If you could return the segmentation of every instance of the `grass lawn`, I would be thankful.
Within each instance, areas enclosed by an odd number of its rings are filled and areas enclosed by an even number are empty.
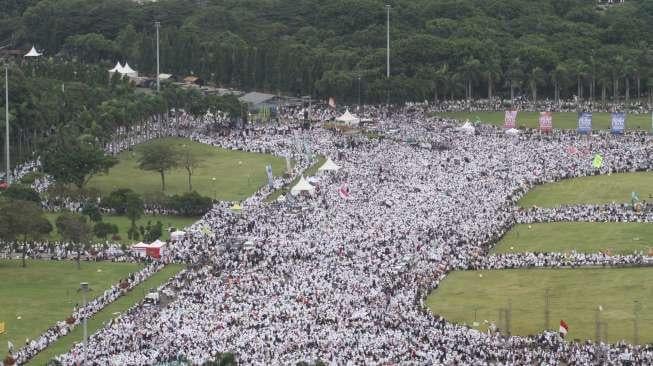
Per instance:
[[[462,121],[468,120],[474,122],[478,119],[484,123],[500,126],[504,125],[505,110],[498,112],[463,112],[441,113],[435,113],[436,116],[448,118],[453,118]],[[578,125],[578,114],[575,112],[553,112],[553,127],[557,129],[577,129]],[[650,130],[651,126],[651,116],[648,114],[628,114],[626,118],[626,129]],[[535,112],[522,112],[520,111],[517,116],[517,127],[539,128],[539,113]],[[601,130],[611,129],[611,113],[593,113],[592,129]]]
[[[309,167],[300,175],[295,178],[290,184],[279,189],[272,193],[266,198],[266,202],[274,202],[282,194],[286,195],[294,185],[298,182],[302,175],[306,178],[315,175],[320,167],[326,162],[326,157],[322,155],[318,155],[315,163]]]
[[[180,138],[167,138],[162,140],[180,148],[184,145],[193,150],[203,159],[203,163],[196,170],[192,178],[193,189],[202,195],[222,200],[233,201],[239,201],[249,196],[267,182],[265,167],[268,163],[272,165],[274,175],[282,175],[285,167],[285,160],[271,155],[244,152],[235,150],[226,150]],[[139,146],[135,146],[135,151],[125,151],[119,155],[120,162],[110,170],[108,175],[104,175],[93,177],[87,187],[99,189],[104,195],[118,188],[129,188],[141,194],[160,192],[161,186],[161,181],[159,173],[142,171],[137,166],[137,161]],[[188,181],[186,172],[183,168],[173,170],[166,173],[166,194],[180,194],[188,191]]]
[[[0,335],[0,355],[5,355],[7,341],[11,341],[17,348],[23,346],[26,338],[33,339],[58,321],[63,320],[71,314],[75,304],[82,304],[81,294],[76,291],[79,287],[80,282],[88,282],[93,290],[92,294],[99,294],[132,272],[140,268],[138,264],[124,263],[98,262],[82,262],[79,271],[74,261],[28,261],[26,268],[21,268],[21,260],[1,260],[0,266],[0,322],[6,322],[7,333]],[[18,320],[19,315],[22,319]]]
[[[142,300],[150,288],[156,288],[183,269],[183,265],[173,265],[168,265],[128,293],[106,307],[92,318],[88,320],[88,332],[89,336],[104,326],[110,320],[136,303]],[[83,327],[80,325],[66,336],[61,338],[40,353],[28,364],[36,366],[43,365],[49,360],[58,355],[67,352],[76,343],[83,341]]]
[[[159,216],[153,215],[151,216],[145,216],[136,222],[137,226],[142,226],[146,227],[149,220],[153,224],[160,220],[163,225],[163,234],[161,240],[165,240],[169,239],[168,227],[173,227],[177,229],[181,229],[192,224],[200,218],[189,217],[167,216]],[[119,233],[123,243],[130,243],[127,234],[128,231],[131,226],[130,220],[124,216],[103,216],[103,221],[109,223],[118,225]],[[56,229],[55,222],[56,218],[61,214],[58,213],[45,213],[46,217],[52,224],[54,229],[50,236],[50,240],[60,240],[60,236]]]
[[[623,268],[619,269],[564,269],[558,270],[540,269],[475,271],[453,271],[427,299],[427,306],[435,313],[441,314],[451,321],[472,325],[475,320],[480,323],[479,329],[485,330],[484,320],[496,321],[498,327],[503,327],[498,321],[499,309],[507,307],[510,300],[512,309],[511,326],[512,334],[521,335],[536,334],[544,329],[545,289],[550,288],[550,329],[557,330],[561,319],[569,324],[569,339],[593,339],[595,335],[595,318],[598,306],[602,306],[603,310],[600,314],[600,321],[606,324],[607,339],[611,342],[623,339],[633,343],[633,325],[635,301],[639,302],[639,343],[653,343],[653,282],[649,281],[653,273],[653,268]]]
[[[547,252],[564,252],[575,250],[579,252],[594,253],[609,249],[614,254],[626,254],[640,251],[647,253],[653,245],[653,224],[647,223],[598,223],[576,222],[553,222],[549,223],[522,224],[514,226],[503,238],[494,249],[494,253]]]
[[[574,178],[537,186],[530,191],[518,202],[521,207],[529,207],[534,205],[540,207],[554,207],[563,204],[603,204],[615,202],[620,203],[630,203],[632,191],[638,192],[641,200],[648,200],[650,195],[653,195],[653,172],[635,172]]]

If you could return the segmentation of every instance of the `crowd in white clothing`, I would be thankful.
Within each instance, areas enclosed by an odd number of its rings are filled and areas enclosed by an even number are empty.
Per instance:
[[[89,365],[135,365],[154,364],[182,357],[198,365],[222,352],[234,352],[242,364],[290,364],[321,359],[333,364],[377,364],[400,363],[431,364],[653,364],[653,350],[645,346],[567,342],[555,334],[546,332],[533,337],[505,337],[499,334],[488,334],[452,323],[423,309],[423,298],[454,268],[505,268],[511,266],[553,266],[570,262],[561,254],[483,256],[487,249],[519,219],[513,204],[534,184],[570,177],[610,172],[652,169],[651,137],[641,135],[609,136],[582,136],[561,133],[547,137],[533,136],[510,137],[491,129],[478,129],[476,134],[461,134],[448,127],[448,122],[430,119],[418,109],[386,112],[378,124],[379,131],[397,130],[393,139],[351,138],[319,128],[307,130],[297,128],[282,132],[265,126],[226,136],[204,130],[187,130],[183,135],[197,141],[243,150],[268,152],[300,161],[295,173],[306,167],[312,152],[335,158],[341,169],[337,174],[325,173],[316,177],[320,192],[280,204],[265,204],[266,187],[244,203],[242,213],[233,213],[226,203],[217,205],[194,226],[185,239],[171,244],[167,260],[183,260],[195,266],[169,283],[165,289],[176,292],[176,300],[156,311],[135,307],[90,337]],[[611,264],[609,257],[574,253],[571,262],[580,265]],[[403,142],[408,135],[439,143],[440,149],[431,149]],[[81,344],[58,359],[68,366],[80,361]],[[605,165],[598,170],[591,166],[591,154],[602,153]],[[641,256],[616,257],[618,263],[639,264]],[[344,199],[337,190],[346,183],[350,196]]]

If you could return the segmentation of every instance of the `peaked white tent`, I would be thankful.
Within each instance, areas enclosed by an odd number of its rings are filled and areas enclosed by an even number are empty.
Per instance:
[[[42,55],[42,53],[40,53],[36,50],[34,46],[32,46],[31,50],[23,57],[38,57]]]
[[[332,161],[331,158],[327,158],[326,162],[320,167],[319,166],[318,171],[338,171],[340,168],[340,166],[339,166]]]
[[[129,76],[136,77],[138,76],[138,72],[132,69],[127,62],[126,62],[123,68],[122,67],[122,71],[119,71],[121,74]]]
[[[520,133],[519,130],[515,129],[516,128],[511,128],[505,131],[506,134],[514,136],[519,134]]]
[[[315,189],[302,175],[301,177],[297,184],[293,187],[292,187],[290,192],[294,197],[302,192],[307,192],[312,195],[314,193]]]
[[[470,124],[472,123],[468,122],[465,122],[462,126],[458,128],[458,131],[469,133],[474,133],[475,131],[475,127]]]
[[[336,121],[345,123],[349,125],[356,124],[360,123],[360,119],[356,117],[349,112],[349,110],[345,110],[347,111],[341,115],[342,116],[336,118]]]
[[[117,72],[122,74],[123,68],[123,67],[120,62],[116,62],[118,63],[114,66],[114,68],[109,70],[110,73],[115,73]]]

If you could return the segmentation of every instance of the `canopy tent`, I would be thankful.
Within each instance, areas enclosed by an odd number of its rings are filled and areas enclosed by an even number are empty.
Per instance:
[[[25,53],[24,57],[38,57],[42,55],[42,53],[40,53],[36,50],[34,46],[33,45],[31,49],[26,55]]]
[[[338,171],[340,168],[340,166],[339,166],[332,161],[331,158],[327,158],[326,162],[320,167],[319,166],[318,171]]]
[[[458,128],[458,131],[469,133],[474,133],[475,131],[475,127],[470,124],[472,123],[468,122],[465,122],[462,126]]]
[[[302,192],[307,192],[312,195],[314,193],[315,189],[302,175],[298,183],[291,189],[291,193],[294,197]]]
[[[356,117],[349,112],[349,110],[345,110],[347,111],[342,115],[341,116],[336,118],[336,121],[345,123],[349,125],[356,124],[360,123],[360,119]]]
[[[186,234],[184,231],[179,230],[172,232],[170,235],[171,240],[175,241],[179,241],[183,239]]]
[[[521,132],[520,131],[514,128],[511,128],[505,131],[506,134],[514,136],[515,135],[517,135]]]
[[[133,77],[137,77],[138,76],[138,72],[132,69],[127,62],[126,62],[123,68],[122,67],[122,71],[119,71],[121,74]]]
[[[239,212],[242,210],[242,206],[238,203],[234,203],[234,205],[230,207],[230,210],[234,211]]]
[[[122,74],[123,72],[123,67],[119,61],[118,61],[114,68],[109,70],[110,73],[115,73],[117,72]]]

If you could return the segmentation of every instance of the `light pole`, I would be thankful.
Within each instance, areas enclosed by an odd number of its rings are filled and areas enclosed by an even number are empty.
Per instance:
[[[156,71],[157,73],[156,78],[157,88],[157,92],[160,92],[160,55],[159,48],[160,50],[159,43],[159,35],[160,23],[159,21],[155,21],[156,35],[156,60],[157,64]]]
[[[217,200],[217,194],[215,185],[216,183],[216,178],[214,177],[211,178],[214,192],[214,200]]]
[[[83,335],[84,351],[83,360],[84,360],[83,364],[86,364],[87,359],[88,347],[88,340],[87,319],[86,312],[85,308],[87,303],[87,293],[89,290],[89,285],[86,281],[79,284],[83,295],[83,307],[84,311],[83,320]]]
[[[8,66],[9,65],[5,64],[5,126],[5,133],[6,161],[6,170],[5,183],[10,186],[11,182],[11,177],[10,156],[9,139],[10,128],[9,125],[9,100],[8,77]]]
[[[358,108],[360,112],[361,106],[361,76],[359,75],[357,79],[358,79]]]
[[[387,43],[386,62],[387,60],[386,67],[386,77],[387,81],[386,88],[387,96],[386,100],[386,104],[389,105],[389,85],[390,71],[390,13],[391,5],[386,3],[387,17],[387,26],[386,33]]]

